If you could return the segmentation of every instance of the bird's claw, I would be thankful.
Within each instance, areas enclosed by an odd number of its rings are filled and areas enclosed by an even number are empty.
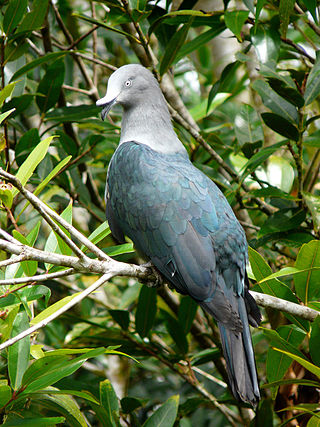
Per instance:
[[[152,274],[155,278],[155,280],[146,280],[142,282],[148,287],[152,288],[156,287],[160,287],[163,283],[163,279],[160,273],[157,269],[152,263],[151,261],[148,262],[142,265],[142,267],[148,268],[152,270]]]

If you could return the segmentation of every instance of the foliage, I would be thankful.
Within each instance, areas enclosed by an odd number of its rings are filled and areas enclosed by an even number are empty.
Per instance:
[[[131,244],[116,245],[105,222],[103,195],[107,167],[119,137],[120,111],[112,114],[112,119],[102,122],[95,102],[106,89],[107,75],[117,67],[129,62],[139,62],[153,70],[171,107],[175,128],[195,164],[219,185],[232,205],[246,231],[250,247],[250,275],[256,291],[319,310],[320,255],[320,189],[319,185],[320,147],[319,109],[320,69],[318,10],[317,1],[253,0],[196,4],[196,0],[152,2],[132,0],[88,1],[11,0],[1,2],[0,65],[1,69],[0,118],[3,128],[0,143],[0,167],[13,174],[47,205],[60,213],[65,225],[56,220],[48,225],[44,218],[8,180],[0,183],[0,209],[1,239],[9,232],[14,242],[72,258],[80,254],[66,226],[72,224],[107,254],[122,262],[138,262]],[[140,284],[138,279],[119,276],[50,323],[37,335],[29,335],[2,351],[0,361],[0,415],[4,426],[24,425],[117,426],[125,424],[135,426],[207,426],[244,425],[251,419],[252,425],[318,425],[320,362],[319,351],[320,329],[319,316],[313,323],[295,314],[281,313],[270,308],[263,309],[263,326],[252,333],[263,399],[255,415],[239,407],[228,390],[214,322],[203,315],[191,299],[174,294],[163,287],[157,291]],[[2,343],[55,313],[98,279],[95,273],[74,271],[69,274],[65,265],[20,257],[1,250],[0,330]],[[43,273],[57,273],[56,277],[42,283],[22,280]],[[91,249],[82,244],[81,249],[92,258]]]

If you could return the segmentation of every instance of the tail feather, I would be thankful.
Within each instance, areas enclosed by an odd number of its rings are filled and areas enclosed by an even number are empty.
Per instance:
[[[256,407],[260,399],[260,395],[254,355],[245,301],[242,297],[236,297],[238,304],[238,313],[240,322],[236,327],[228,322],[224,322],[221,318],[217,319],[220,332],[223,352],[226,363],[227,370],[230,386],[234,396],[240,401],[248,403],[254,407]],[[201,303],[201,306],[214,317],[217,318],[217,308],[213,299],[210,303]]]

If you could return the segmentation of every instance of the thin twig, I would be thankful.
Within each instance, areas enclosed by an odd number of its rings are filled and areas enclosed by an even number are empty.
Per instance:
[[[53,273],[40,274],[38,275],[27,277],[16,278],[0,280],[0,286],[3,285],[15,285],[24,283],[39,282],[43,282],[43,281],[55,279],[71,275],[77,272],[72,268],[68,268],[68,269],[61,271]]]
[[[24,254],[20,254],[22,255],[17,256],[4,260],[0,262],[0,268],[15,264],[25,260],[25,258]]]

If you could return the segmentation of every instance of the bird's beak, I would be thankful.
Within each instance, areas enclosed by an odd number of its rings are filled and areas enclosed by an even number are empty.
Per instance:
[[[97,101],[96,104],[98,106],[102,106],[103,108],[101,113],[101,117],[103,121],[107,115],[112,107],[113,105],[117,103],[117,98],[119,94],[111,93],[107,93],[110,91],[107,91],[106,95],[102,98]]]

